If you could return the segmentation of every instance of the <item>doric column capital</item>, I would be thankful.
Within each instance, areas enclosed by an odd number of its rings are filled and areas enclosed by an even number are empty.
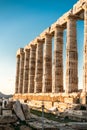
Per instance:
[[[44,39],[38,38],[36,38],[35,41],[35,45],[39,44],[43,44],[44,43]]]
[[[66,17],[66,21],[71,20],[77,20],[78,18],[78,16],[74,15],[70,15]]]
[[[29,49],[30,51],[29,45],[26,45],[24,49],[24,52],[29,52]]]
[[[24,54],[24,48],[20,48],[19,51],[20,55]]]
[[[37,43],[44,43],[44,40],[42,39],[37,39]]]
[[[81,7],[85,10],[87,10],[87,3],[86,3]]]
[[[16,58],[20,58],[20,54],[18,54],[17,53]]]
[[[62,25],[56,24],[54,28],[55,29],[60,29],[64,30],[65,29]]]
[[[26,48],[24,50],[25,54],[26,53],[30,51],[30,49]]]
[[[31,44],[30,46],[30,50],[31,48],[35,48],[36,50],[36,45],[35,44]]]
[[[16,56],[20,56],[23,52],[24,54],[24,49],[23,48],[19,48],[16,54]]]
[[[52,37],[53,36],[50,32],[46,32],[45,35],[45,37]]]

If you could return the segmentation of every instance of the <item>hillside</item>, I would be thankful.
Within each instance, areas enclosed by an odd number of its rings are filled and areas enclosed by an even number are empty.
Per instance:
[[[0,98],[4,98],[2,97],[6,98],[10,98],[14,95],[9,94],[11,95],[2,94],[4,93],[0,92]]]

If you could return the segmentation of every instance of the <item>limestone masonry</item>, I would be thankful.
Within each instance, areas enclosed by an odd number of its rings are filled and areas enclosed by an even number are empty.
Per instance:
[[[68,97],[67,100],[73,98],[73,100],[76,99],[82,98],[82,102],[86,104],[86,100],[87,96],[86,97],[87,89],[87,0],[79,0],[73,7],[73,8],[66,13],[58,19],[58,20],[45,30],[37,37],[27,45],[23,48],[20,48],[17,52],[17,59],[16,74],[15,93],[14,98],[19,98],[29,100],[47,100],[50,101],[55,100],[56,101],[59,100],[63,102],[65,101],[66,97]],[[83,89],[81,93],[78,90],[78,56],[77,43],[77,39],[76,24],[77,20],[84,20],[84,51],[83,58],[84,56],[83,71]],[[63,32],[66,28],[67,32],[66,38],[67,40],[66,47],[66,73],[65,78],[66,84],[65,91],[64,93],[63,78]],[[53,64],[52,62],[52,38],[54,38],[54,47]],[[56,100],[55,99],[57,96]]]

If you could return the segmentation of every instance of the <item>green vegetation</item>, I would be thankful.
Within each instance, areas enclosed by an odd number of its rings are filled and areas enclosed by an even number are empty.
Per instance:
[[[49,120],[51,120],[63,123],[72,122],[74,122],[72,120],[68,119],[68,117],[63,118],[59,117],[58,118],[55,114],[49,113],[44,112],[44,117],[48,119]],[[42,112],[37,110],[31,109],[30,111],[31,113],[40,117],[42,116]]]

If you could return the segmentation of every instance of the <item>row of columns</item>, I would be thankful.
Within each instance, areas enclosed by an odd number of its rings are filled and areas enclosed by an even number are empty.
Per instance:
[[[55,26],[54,37],[54,50],[53,69],[53,75],[52,72],[52,34],[50,33],[46,33],[45,36],[45,44],[43,40],[39,39],[37,40],[37,44],[31,45],[32,46],[28,49],[22,50],[24,49],[20,49],[20,55],[17,55],[17,61],[16,76],[16,80],[15,93],[41,93],[41,92],[45,93],[52,92],[54,93],[63,92],[63,67],[63,32],[64,28],[62,26],[58,25]],[[76,18],[73,16],[69,16],[67,19],[67,35],[66,54],[66,85],[65,92],[68,93],[73,92],[77,92],[78,90],[78,56],[77,45],[76,26]],[[84,67],[83,82],[84,88],[83,86],[83,91],[87,91],[87,46],[87,7],[85,7],[84,10]]]

